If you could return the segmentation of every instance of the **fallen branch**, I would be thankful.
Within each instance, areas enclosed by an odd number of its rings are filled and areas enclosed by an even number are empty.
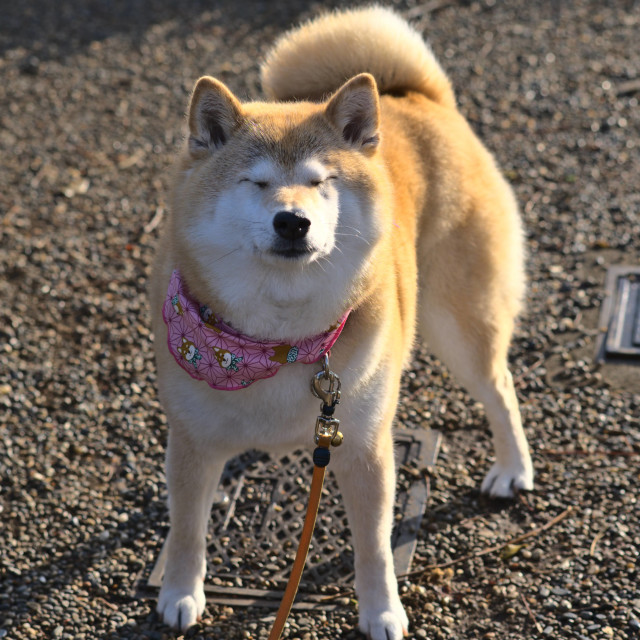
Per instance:
[[[623,450],[619,449],[615,450],[597,449],[593,450],[581,449],[574,449],[576,448],[562,450],[558,449],[547,449],[543,448],[538,450],[539,453],[558,457],[578,456],[619,457],[633,457],[640,456],[640,452],[633,450]]]
[[[513,382],[516,387],[520,385],[520,384],[528,374],[536,369],[545,362],[545,358],[541,357],[532,364],[524,369],[515,377]]]
[[[153,217],[143,228],[144,233],[147,234],[151,233],[159,224],[163,217],[164,213],[164,209],[158,206]]]
[[[502,546],[506,546],[508,544],[515,544],[529,538],[537,535],[554,526],[565,518],[574,510],[574,506],[569,506],[566,510],[540,527],[529,532],[521,535],[511,540]]]
[[[506,542],[474,552],[465,556],[440,564],[430,565],[414,571],[400,575],[399,578],[413,577],[434,569],[444,569],[466,561],[472,559],[484,556],[501,550],[507,546],[519,543],[529,538],[540,534],[557,524],[565,518],[575,509],[572,505],[564,511],[540,527],[531,531],[516,537]]]
[[[448,7],[454,4],[449,0],[433,0],[431,1],[408,10],[406,14],[407,19],[412,20],[416,18],[423,18],[429,14]]]
[[[536,619],[526,599],[522,593],[519,594],[524,604],[526,609],[534,624],[538,633],[542,634],[543,629],[539,622]]]
[[[600,540],[604,537],[605,533],[604,532],[600,532],[595,535],[595,536],[591,544],[589,552],[589,556],[593,557],[595,555],[595,551],[596,547]]]
[[[621,83],[615,87],[614,91],[615,91],[616,96],[624,96],[631,95],[637,92],[640,92],[640,80],[635,79],[625,82]]]

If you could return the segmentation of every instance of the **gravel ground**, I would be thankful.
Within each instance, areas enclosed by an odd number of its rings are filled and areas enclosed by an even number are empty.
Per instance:
[[[322,5],[298,0],[233,2],[158,0],[27,0],[3,5],[0,26],[0,298],[0,416],[0,638],[125,639],[176,637],[155,617],[153,602],[132,597],[137,577],[156,557],[167,528],[163,463],[166,424],[155,395],[145,280],[166,202],[167,172],[182,136],[182,119],[192,82],[203,73],[215,74],[245,98],[259,97],[258,60],[275,35],[295,21],[314,15]],[[639,184],[640,6],[632,2],[482,2],[397,0],[394,5],[424,29],[458,90],[460,107],[495,154],[516,191],[526,220],[530,279],[528,302],[512,347],[512,367],[534,455],[537,490],[513,503],[500,504],[482,499],[477,488],[489,464],[487,426],[482,412],[425,350],[417,349],[413,369],[407,373],[399,419],[405,426],[434,425],[444,439],[413,568],[421,571],[399,583],[412,623],[411,638],[639,638],[640,588],[637,563],[640,544],[640,368],[594,365],[593,358],[607,264],[637,264],[640,253]],[[209,607],[203,623],[186,634],[189,638],[265,638],[270,610]],[[333,613],[295,613],[286,634],[301,640],[358,637],[356,608],[348,605]]]

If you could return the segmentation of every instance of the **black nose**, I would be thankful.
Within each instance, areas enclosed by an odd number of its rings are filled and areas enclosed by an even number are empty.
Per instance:
[[[273,226],[277,234],[284,239],[294,241],[304,237],[307,233],[311,223],[303,214],[285,211],[277,213],[273,219]]]

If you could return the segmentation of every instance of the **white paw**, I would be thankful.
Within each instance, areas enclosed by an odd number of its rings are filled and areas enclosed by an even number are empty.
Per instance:
[[[206,601],[202,587],[196,589],[193,593],[189,593],[185,590],[167,587],[163,587],[160,593],[157,610],[166,624],[181,631],[185,631],[191,626],[195,624],[201,616],[204,610]]]
[[[494,463],[482,484],[481,491],[493,497],[504,498],[512,498],[519,490],[533,490],[533,470],[530,464],[517,464],[508,466],[500,465],[498,462]]]
[[[359,618],[359,629],[363,633],[371,640],[401,640],[408,632],[408,619],[403,608],[398,599],[397,604],[390,610],[361,610]]]

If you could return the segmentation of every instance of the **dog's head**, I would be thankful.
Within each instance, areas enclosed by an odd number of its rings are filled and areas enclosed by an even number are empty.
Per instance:
[[[242,283],[258,279],[265,288],[302,300],[310,283],[321,278],[353,279],[360,276],[381,233],[377,173],[379,169],[379,100],[374,78],[366,73],[349,80],[325,103],[241,103],[224,84],[210,77],[201,78],[194,89],[188,113],[189,136],[188,147],[181,162],[174,191],[173,231],[185,270],[197,271],[199,282],[212,289],[202,293],[215,299],[228,298],[225,282],[233,289],[232,296],[241,295]]]

